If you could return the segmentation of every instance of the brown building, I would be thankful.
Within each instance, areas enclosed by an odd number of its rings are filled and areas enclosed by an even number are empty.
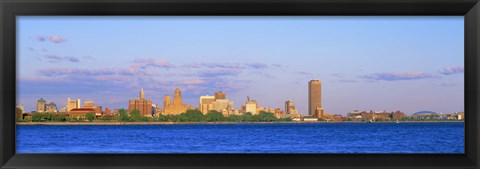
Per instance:
[[[390,119],[390,114],[385,111],[384,112],[378,113],[374,113],[374,118],[377,119],[381,119],[379,120],[384,121]]]
[[[313,116],[315,115],[315,110],[318,108],[322,108],[321,101],[321,81],[319,80],[310,80],[308,84],[308,98],[309,110],[308,115]]]
[[[216,91],[214,98],[214,100],[221,99],[226,99],[226,93],[221,91],[217,92]]]
[[[401,119],[405,117],[405,114],[403,112],[397,111],[396,112],[392,112],[391,116],[393,117],[391,118],[396,120],[397,119]]]
[[[188,108],[187,105],[183,104],[182,101],[181,93],[180,89],[177,88],[174,93],[174,95],[173,102],[169,101],[171,100],[169,95],[166,95],[164,98],[164,115],[177,115],[186,112],[187,108]]]
[[[323,108],[317,108],[315,111],[315,115],[314,116],[318,118],[325,119],[324,115],[324,111]]]
[[[102,114],[102,106],[96,106],[92,109],[95,109],[95,115],[97,116],[101,116]]]
[[[285,103],[285,110],[284,110],[286,114],[290,114],[294,112],[293,111],[295,110],[295,103],[293,101],[289,100],[288,99]]]
[[[140,115],[145,116],[152,116],[152,100],[148,100],[144,98],[144,93],[143,89],[141,89],[140,94],[140,98],[137,98],[129,100],[128,112],[132,112],[131,111],[136,109],[136,110],[140,111]]]
[[[106,115],[110,115],[111,113],[111,109],[107,107],[105,110],[104,114]]]
[[[86,114],[91,113],[93,115],[95,115],[95,109],[91,108],[75,108],[71,110],[70,111],[68,114],[70,117],[85,118]]]

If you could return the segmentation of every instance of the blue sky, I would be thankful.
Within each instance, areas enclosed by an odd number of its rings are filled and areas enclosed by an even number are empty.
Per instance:
[[[36,101],[40,98],[54,102],[60,107],[65,106],[67,97],[84,100],[92,100],[99,106],[114,108],[127,108],[129,99],[138,97],[139,88],[144,88],[146,97],[159,105],[165,94],[173,95],[173,90],[178,87],[182,90],[185,104],[197,106],[200,95],[213,95],[215,91],[226,91],[228,99],[233,100],[237,109],[244,104],[248,95],[263,107],[284,108],[284,102],[289,99],[295,102],[300,113],[307,114],[307,86],[310,79],[322,80],[323,106],[327,113],[344,114],[355,109],[364,110],[392,111],[399,110],[409,113],[425,110],[448,113],[464,110],[464,22],[462,16],[397,17],[337,16],[283,17],[231,17],[223,16],[195,17],[191,16],[125,17],[97,17],[19,16],[17,22],[17,103],[23,104],[28,111],[34,110]]]

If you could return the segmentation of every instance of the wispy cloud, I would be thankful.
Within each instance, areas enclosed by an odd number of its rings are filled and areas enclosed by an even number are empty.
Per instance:
[[[464,66],[462,65],[454,67],[446,67],[441,70],[440,73],[444,75],[450,75],[464,73]]]
[[[36,40],[42,42],[49,41],[55,43],[63,43],[67,41],[68,40],[58,35],[52,35],[46,36],[42,35],[38,35],[37,37],[36,35]]]
[[[183,67],[188,68],[219,68],[238,69],[246,69],[250,68],[255,69],[264,69],[269,67],[269,65],[264,63],[215,63],[211,62],[209,63],[192,63],[183,65]]]
[[[202,77],[210,77],[227,76],[235,76],[243,72],[239,69],[211,69],[209,70],[202,70],[198,72],[198,75]]]
[[[300,71],[296,72],[295,73],[297,74],[307,76],[312,76],[313,74],[308,72]]]
[[[66,56],[50,55],[45,55],[45,59],[46,58],[48,62],[55,63],[64,61],[75,62],[79,62],[80,60],[78,58],[74,57]]]
[[[408,72],[406,73],[377,73],[370,75],[364,76],[360,76],[363,78],[368,80],[379,81],[383,80],[384,81],[389,81],[408,80],[412,80],[425,79],[432,78],[436,77],[431,74],[426,73],[422,72]]]
[[[135,60],[132,66],[132,67],[136,68],[140,68],[144,69],[148,67],[166,68],[172,68],[177,67],[173,64],[169,63],[168,62],[163,60],[145,59],[139,59]]]

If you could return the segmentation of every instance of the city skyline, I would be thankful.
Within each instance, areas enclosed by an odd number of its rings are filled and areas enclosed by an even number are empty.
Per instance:
[[[67,97],[94,100],[96,104],[112,108],[118,107],[127,108],[128,101],[138,94],[138,89],[143,88],[149,94],[147,98],[160,105],[165,94],[171,93],[176,87],[182,89],[184,103],[188,105],[198,105],[198,97],[205,95],[211,95],[218,91],[226,91],[238,110],[248,95],[265,107],[283,108],[286,100],[293,100],[299,112],[304,115],[308,115],[307,79],[322,79],[322,105],[325,111],[343,115],[355,109],[369,109],[393,111],[400,110],[409,113],[424,110],[439,112],[452,112],[463,111],[463,19],[459,17],[277,17],[59,17],[21,17],[18,21],[17,104],[24,104],[26,110],[34,110],[36,101],[40,98],[55,102],[60,108]]]

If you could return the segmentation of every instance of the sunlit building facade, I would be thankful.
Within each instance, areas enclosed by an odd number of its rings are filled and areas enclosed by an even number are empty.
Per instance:
[[[151,117],[152,115],[152,100],[149,100],[145,99],[145,97],[143,89],[141,89],[140,94],[140,98],[137,98],[129,100],[128,112],[131,112],[132,110],[136,110],[140,111],[140,115],[144,116],[148,116]]]
[[[321,100],[321,81],[319,80],[310,80],[308,84],[308,102],[309,110],[308,115],[313,116],[317,115],[316,114],[316,110],[318,109],[322,109]]]
[[[46,111],[46,101],[42,98],[41,98],[37,101],[36,108],[36,112],[41,113],[42,113]]]
[[[200,96],[199,103],[199,109],[203,114],[207,114],[209,110],[213,110],[213,103],[215,99],[215,98],[216,97],[207,95],[205,96]]]
[[[169,95],[166,95],[164,98],[164,115],[177,115],[186,112],[187,108],[188,108],[187,105],[182,103],[181,91],[177,88],[174,93],[174,95],[173,102],[169,101],[171,100]]]

